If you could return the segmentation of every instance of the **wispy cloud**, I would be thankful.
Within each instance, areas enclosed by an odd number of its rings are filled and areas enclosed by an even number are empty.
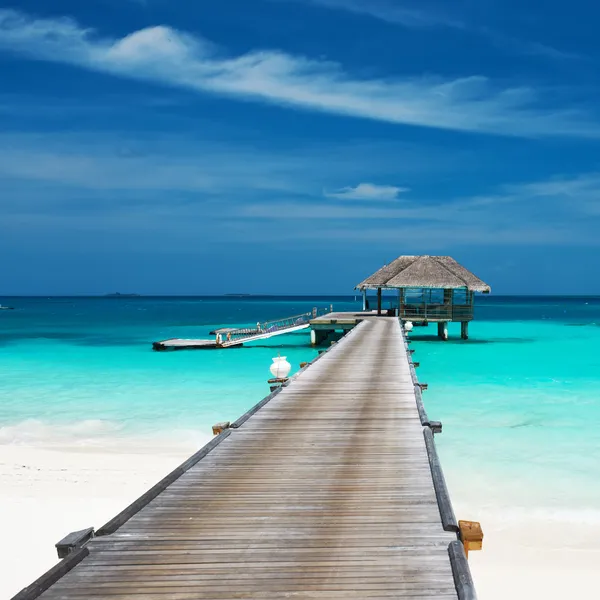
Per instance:
[[[493,45],[506,53],[544,58],[556,61],[564,61],[581,60],[583,57],[579,54],[558,49],[540,42],[523,40],[497,32],[487,27],[475,27],[472,31],[488,38]]]
[[[396,208],[391,207],[346,205],[321,207],[317,210],[307,210],[306,204],[292,201],[280,203],[276,212],[264,202],[243,207],[241,214],[250,219],[288,221],[292,222],[311,221],[311,227],[298,228],[297,236],[331,236],[341,239],[359,239],[379,241],[401,237],[413,242],[421,236],[426,246],[433,244],[444,246],[452,243],[495,245],[552,245],[599,246],[600,242],[596,232],[600,219],[600,173],[593,172],[571,177],[558,177],[545,180],[503,186],[494,193],[483,196],[479,195],[432,200],[424,197]]]
[[[34,59],[68,64],[95,71],[213,94],[263,102],[333,114],[364,118],[400,124],[464,131],[529,137],[546,136],[599,137],[600,127],[593,116],[571,109],[563,109],[552,104],[553,93],[528,87],[496,88],[486,77],[468,77],[452,80],[433,78],[402,78],[360,79],[346,72],[339,64],[310,59],[273,50],[252,51],[238,56],[225,56],[207,40],[163,26],[140,30],[120,39],[101,37],[95,31],[81,27],[71,19],[35,19],[14,10],[0,10],[0,49]]]
[[[464,23],[439,10],[431,7],[425,9],[412,6],[407,6],[401,3],[382,0],[304,0],[308,3],[333,9],[340,9],[359,14],[366,14],[384,21],[410,27],[421,28],[443,26],[461,29],[465,27]]]
[[[306,159],[299,152],[283,154],[275,151],[260,150],[252,146],[208,140],[193,140],[178,136],[141,136],[96,132],[81,132],[77,134],[0,134],[0,180],[36,183],[46,186],[53,185],[65,188],[103,192],[115,191],[136,193],[141,197],[150,195],[164,197],[165,192],[202,195],[226,196],[249,190],[257,194],[270,192],[290,195],[304,191],[300,186],[307,173],[314,173],[321,158]],[[340,165],[330,164],[332,174],[339,173]],[[0,196],[0,207],[9,198]]]
[[[415,4],[410,2],[383,0],[291,0],[299,1],[331,9],[343,10],[351,13],[365,15],[384,22],[411,28],[426,28],[441,27],[464,31],[487,38],[495,46],[507,53],[534,56],[554,60],[571,60],[583,58],[578,54],[557,49],[551,46],[534,41],[522,40],[496,31],[492,28],[472,23],[455,15],[459,7],[454,7],[454,13],[449,13],[441,10],[439,5],[432,6],[419,2],[419,8],[415,8]]]
[[[256,245],[280,239],[300,244],[308,239],[338,241],[365,240],[374,244],[401,241],[424,251],[449,249],[455,246],[530,245],[599,246],[600,217],[600,173],[592,172],[491,187],[488,194],[455,195],[443,192],[433,197],[420,189],[419,180],[429,189],[428,180],[441,172],[435,160],[430,173],[404,171],[403,180],[410,181],[412,192],[393,203],[392,196],[401,193],[397,186],[363,183],[389,180],[402,155],[415,156],[415,149],[374,149],[338,147],[301,147],[285,152],[214,141],[159,136],[128,139],[123,134],[90,132],[75,134],[0,134],[0,230],[5,237],[44,236],[50,231],[59,238],[73,230],[98,235],[146,236],[138,242],[144,247],[155,244],[154,232],[160,229],[171,251],[193,246],[199,238],[217,241],[227,234]],[[360,184],[342,188],[350,170]],[[337,191],[333,200],[324,197],[323,189]],[[366,161],[367,156],[384,157]]]
[[[370,183],[360,183],[354,187],[350,186],[342,188],[338,190],[330,192],[323,192],[326,197],[344,200],[391,201],[397,199],[401,193],[409,191],[409,188],[386,185],[378,185]]]
[[[244,142],[229,138],[229,131],[207,133],[207,126],[202,134],[152,132],[83,130],[76,132],[0,133],[0,182],[9,180],[61,186],[79,190],[139,192],[140,196],[153,191],[163,197],[165,191],[216,195],[242,198],[270,193],[288,198],[309,196],[323,201],[323,189],[335,190],[348,180],[349,168],[354,177],[388,180],[392,174],[398,175],[398,161],[402,162],[402,175],[407,178],[429,176],[432,169],[424,161],[416,145],[367,142],[296,143],[291,147],[266,147],[249,139]],[[427,157],[435,157],[436,173],[449,173],[456,169],[457,162],[439,149],[428,148]],[[0,193],[0,205],[8,198]]]

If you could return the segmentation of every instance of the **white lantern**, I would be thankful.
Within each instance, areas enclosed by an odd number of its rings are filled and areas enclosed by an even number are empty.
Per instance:
[[[285,379],[289,374],[291,370],[291,364],[287,361],[285,357],[278,356],[272,359],[273,363],[270,367],[270,371],[274,378],[279,379]]]
[[[409,321],[408,321],[404,324],[404,328],[406,332],[408,332],[412,331],[413,327],[413,323]]]

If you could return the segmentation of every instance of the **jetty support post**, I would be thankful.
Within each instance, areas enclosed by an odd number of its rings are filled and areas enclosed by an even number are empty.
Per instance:
[[[363,302],[363,307],[362,309],[364,313],[367,309],[367,290],[365,289],[362,290]]]
[[[273,378],[269,379],[267,383],[269,384],[271,393],[273,392],[284,385],[288,382],[289,378],[285,377],[287,378]]]
[[[325,330],[315,329],[311,329],[311,345],[316,346],[320,345],[324,342],[327,337],[329,332]]]
[[[466,340],[468,339],[469,335],[468,333],[469,323],[468,321],[463,321],[465,322],[461,322],[461,339]]]
[[[442,322],[438,322],[438,336],[439,338],[444,340],[448,340],[448,324],[447,320]]]
[[[382,311],[382,290],[379,286],[379,288],[377,288],[377,315],[381,317]]]

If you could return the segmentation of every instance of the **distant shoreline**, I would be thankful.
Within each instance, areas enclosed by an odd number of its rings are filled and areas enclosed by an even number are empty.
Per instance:
[[[288,299],[352,299],[356,297],[358,301],[362,299],[362,294],[358,293],[354,294],[279,294],[182,294],[172,295],[150,294],[123,294],[119,293],[111,294],[41,294],[29,295],[7,294],[0,295],[0,299],[29,298],[41,299],[56,298],[123,298],[166,299],[171,298],[208,299],[231,298],[271,299],[275,298]],[[496,294],[476,296],[477,301],[488,303],[509,299],[540,299],[544,300],[557,299],[600,299],[600,294],[554,294],[550,295],[504,294]]]
[[[128,297],[126,298],[135,297],[141,297],[141,295],[136,293],[123,293],[115,292],[117,293],[112,293],[104,294],[104,297]]]

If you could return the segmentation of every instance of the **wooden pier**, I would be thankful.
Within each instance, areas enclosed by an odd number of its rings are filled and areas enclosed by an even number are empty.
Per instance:
[[[441,424],[429,421],[421,399],[421,390],[398,318],[364,318],[352,331],[216,437],[209,444],[91,536],[91,529],[70,535],[58,548],[68,556],[47,574],[16,596],[15,600],[128,600],[339,599],[474,600],[475,594],[463,546],[481,542],[476,526],[463,538],[454,515],[436,452],[433,431],[441,431]]]

